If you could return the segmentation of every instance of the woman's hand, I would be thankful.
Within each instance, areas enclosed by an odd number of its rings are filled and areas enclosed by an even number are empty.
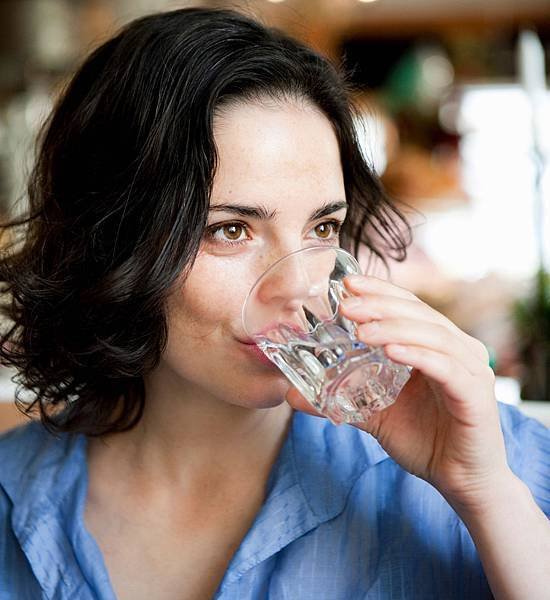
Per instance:
[[[368,421],[356,426],[374,436],[390,456],[406,470],[430,482],[456,507],[473,510],[495,500],[494,494],[503,491],[514,477],[507,464],[494,391],[494,374],[489,365],[489,356],[483,344],[462,331],[445,317],[420,300],[410,292],[384,280],[363,276],[349,276],[343,281],[353,296],[341,304],[341,313],[358,324],[358,338],[372,346],[383,346],[387,356],[396,362],[413,366],[411,377],[392,406],[371,416]],[[287,396],[289,403],[296,408],[314,414],[319,413],[292,387]]]

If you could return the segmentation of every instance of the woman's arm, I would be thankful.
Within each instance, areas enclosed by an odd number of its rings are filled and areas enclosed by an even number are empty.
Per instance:
[[[550,598],[550,525],[527,488],[512,472],[508,464],[494,388],[495,376],[489,365],[489,357],[485,347],[411,293],[388,282],[372,277],[355,276],[344,279],[346,286],[355,296],[342,302],[341,309],[345,316],[358,323],[357,332],[359,339],[369,345],[382,346],[390,359],[413,367],[410,378],[395,403],[356,426],[374,436],[390,456],[407,471],[427,481],[441,493],[465,523],[476,545],[493,593],[498,600]],[[296,408],[308,410],[297,391],[291,390],[286,399]],[[540,461],[534,467],[542,471],[549,468]]]
[[[545,600],[550,598],[550,521],[536,504],[527,486],[511,472],[509,478],[502,482],[501,488],[497,484],[487,496],[485,505],[464,506],[459,502],[448,500],[467,527],[475,543],[493,594],[497,600]]]

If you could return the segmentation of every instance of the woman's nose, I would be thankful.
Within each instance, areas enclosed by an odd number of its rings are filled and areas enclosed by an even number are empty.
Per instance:
[[[297,255],[284,258],[281,262],[271,267],[259,283],[257,297],[260,302],[267,305],[275,306],[281,309],[291,311],[297,311],[312,298],[322,293],[323,281],[311,272],[311,265],[306,264],[302,256]]]
[[[258,295],[258,300],[264,304],[267,304],[288,310],[299,310],[304,303],[315,293],[314,286],[308,273],[305,266],[296,260],[288,259],[275,267],[272,272],[266,274],[264,280],[259,282]]]
[[[332,272],[335,267],[335,259],[334,248],[311,247],[301,249],[284,257],[271,265],[256,282],[247,299],[243,308],[243,321],[247,332],[254,336],[258,334],[268,336],[279,330],[278,325],[283,323],[297,331],[307,332],[315,328],[319,323],[331,318],[333,314],[329,291]]]

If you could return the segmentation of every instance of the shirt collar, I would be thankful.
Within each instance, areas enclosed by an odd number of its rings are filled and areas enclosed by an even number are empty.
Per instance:
[[[46,598],[90,598],[88,590],[82,586],[82,580],[79,576],[80,568],[74,554],[66,523],[67,518],[72,520],[76,514],[74,509],[83,480],[85,461],[85,437],[65,434],[56,436],[47,432],[40,423],[34,422],[15,430],[2,442],[7,444],[5,455],[8,459],[0,477],[0,483],[13,503],[12,518],[13,531],[41,587]]]
[[[268,480],[266,501],[233,558],[218,591],[237,580],[248,570],[273,555],[296,539],[323,523],[335,517],[343,511],[350,491],[357,479],[368,469],[389,457],[372,436],[348,425],[334,426],[325,419],[294,412],[289,433]]]
[[[294,411],[288,435],[270,474],[266,490],[266,500],[232,560],[220,586],[220,590],[238,579],[247,571],[319,525],[335,517],[343,511],[350,491],[358,478],[368,469],[389,457],[372,436],[348,425],[336,427],[325,419]],[[13,466],[4,465],[0,481],[14,505],[12,523],[14,531],[47,598],[88,597],[76,574],[82,572],[73,552],[71,535],[64,523],[65,519],[74,520],[77,516],[77,505],[85,485],[86,465],[86,437],[72,435],[52,436],[37,422],[16,431],[8,444],[13,443],[13,451],[2,454],[13,457]],[[24,434],[27,438],[23,444],[16,439]],[[43,555],[50,556],[46,562]]]

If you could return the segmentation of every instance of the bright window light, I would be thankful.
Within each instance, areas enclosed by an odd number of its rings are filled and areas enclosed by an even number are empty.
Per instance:
[[[470,202],[455,209],[428,213],[426,223],[417,230],[425,249],[444,271],[453,276],[472,280],[484,277],[492,272],[510,279],[525,279],[531,277],[538,266],[535,229],[535,196],[536,164],[534,159],[531,108],[526,95],[518,85],[498,86],[470,86],[465,88],[455,114],[454,125],[462,136],[460,148],[463,185],[470,198]],[[543,132],[544,170],[541,181],[545,205],[545,255],[550,257],[550,93],[538,128]],[[446,107],[442,107],[442,116],[446,114]]]

